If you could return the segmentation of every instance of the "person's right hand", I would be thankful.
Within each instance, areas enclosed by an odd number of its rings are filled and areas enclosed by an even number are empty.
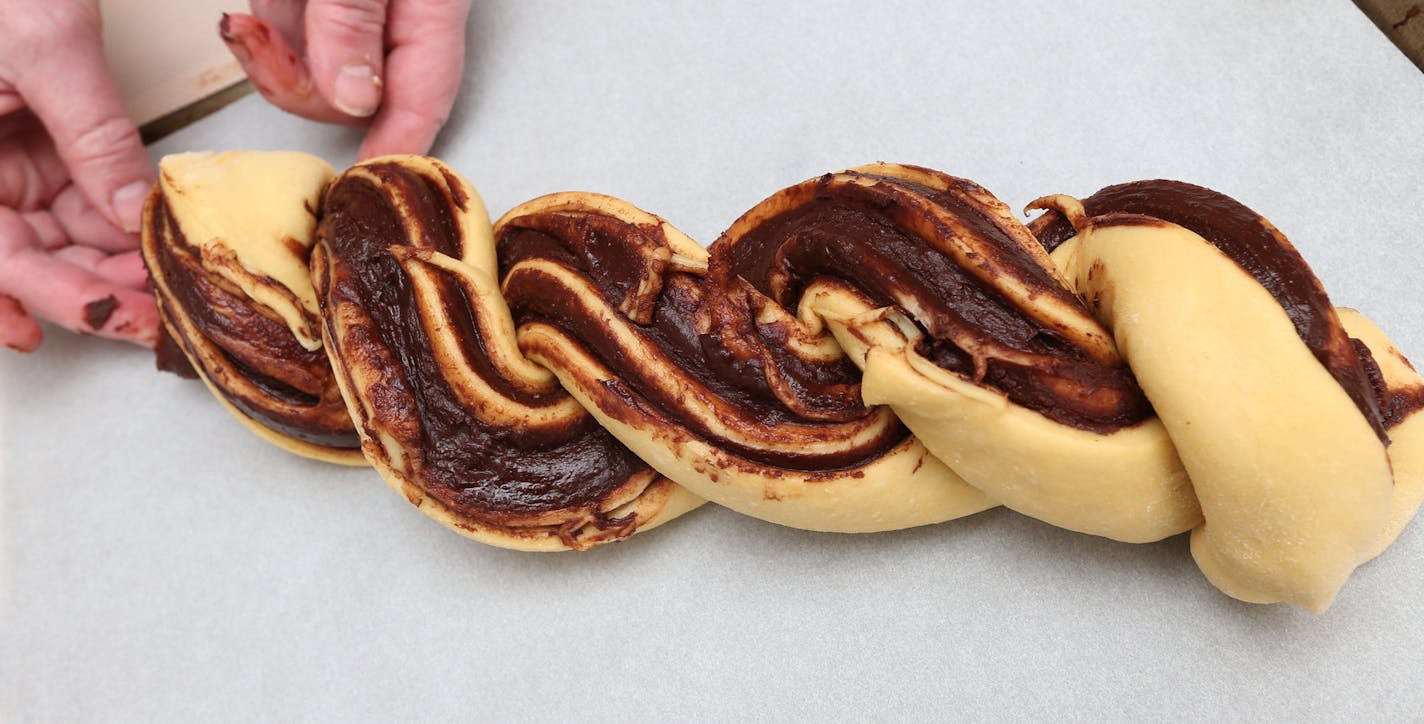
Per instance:
[[[225,14],[219,31],[261,94],[279,108],[316,121],[370,126],[358,155],[359,160],[391,153],[426,154],[450,112],[460,84],[465,62],[465,27],[472,0],[251,0],[252,15]]]
[[[136,248],[141,209],[154,181],[153,170],[133,123],[126,115],[105,63],[97,0],[0,0],[0,343],[23,352],[35,349],[42,339],[37,317],[49,320],[71,330],[153,346],[159,322],[154,300],[145,290],[147,278]]]

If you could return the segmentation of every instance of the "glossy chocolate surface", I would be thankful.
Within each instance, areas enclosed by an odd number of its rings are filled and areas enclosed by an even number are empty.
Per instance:
[[[814,278],[827,276],[847,281],[880,306],[901,305],[927,334],[918,351],[943,368],[975,378],[1004,392],[1015,402],[1065,424],[1105,432],[1141,421],[1151,410],[1127,368],[1096,363],[1057,332],[1027,314],[1017,302],[990,283],[964,270],[955,259],[911,232],[913,215],[935,207],[950,213],[962,226],[945,232],[970,235],[982,241],[975,249],[995,257],[1033,296],[1058,298],[1068,305],[1078,304],[1039,263],[1025,255],[988,216],[956,195],[900,179],[856,174],[869,184],[833,184],[829,176],[818,181],[813,201],[770,218],[740,239],[724,270],[714,265],[714,275],[739,276],[784,307],[794,309],[803,288]],[[987,350],[982,368],[972,355],[955,344],[957,338],[970,338]],[[772,276],[781,275],[781,294],[773,294]],[[996,355],[1001,351],[1017,357],[1013,361]],[[968,182],[945,177],[949,184]]]
[[[410,279],[388,249],[407,240],[407,224],[417,229],[420,246],[458,257],[464,243],[450,213],[463,199],[447,196],[447,186],[394,163],[363,167],[378,176],[380,187],[361,177],[343,176],[328,190],[318,231],[319,243],[330,251],[331,279],[325,294],[329,301],[352,302],[364,310],[368,320],[348,332],[337,350],[349,364],[381,364],[389,369],[382,386],[363,393],[373,409],[373,424],[397,438],[412,460],[414,481],[455,513],[489,521],[567,509],[599,509],[610,495],[649,468],[585,413],[564,424],[540,430],[491,424],[460,402],[435,359]],[[561,388],[538,394],[522,392],[500,378],[491,365],[466,293],[452,278],[441,276],[436,283],[440,299],[455,327],[445,333],[456,335],[468,365],[497,391],[530,407],[554,405],[567,397]],[[392,205],[393,189],[411,205],[401,210]]]

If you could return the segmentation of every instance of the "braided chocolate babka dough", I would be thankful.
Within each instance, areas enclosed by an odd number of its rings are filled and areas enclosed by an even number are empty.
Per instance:
[[[1353,569],[1386,546],[1419,505],[1424,442],[1417,419],[1424,383],[1376,329],[1349,313],[1361,339],[1354,343],[1314,277],[1285,239],[1256,214],[1224,196],[1182,184],[1147,184],[1170,190],[1152,216],[1087,216],[1065,196],[1046,201],[1080,222],[1051,259],[1039,239],[990,194],[971,182],[915,167],[879,164],[810,180],[776,194],[749,212],[712,246],[705,276],[692,264],[651,262],[667,223],[604,197],[562,193],[517,207],[496,224],[504,292],[519,322],[520,348],[558,378],[607,428],[659,471],[702,496],[742,511],[796,526],[829,528],[810,494],[786,497],[747,482],[747,462],[793,468],[778,435],[809,420],[866,420],[861,405],[888,406],[936,457],[991,499],[1060,526],[1126,541],[1151,541],[1192,529],[1194,554],[1210,581],[1237,598],[1324,610]],[[1129,270],[1097,251],[1108,228],[1127,234],[1123,247],[1156,264],[1156,272]],[[1240,219],[1238,226],[1211,228],[1189,214],[1203,209]],[[1308,287],[1308,300],[1275,291],[1283,278]],[[861,384],[841,366],[841,354],[864,369]],[[1146,305],[1153,308],[1153,334],[1140,332]],[[1288,309],[1313,321],[1282,327]],[[964,496],[964,513],[987,504]],[[1140,359],[1150,385],[1133,374]],[[1048,240],[1052,217],[1037,226]]]
[[[662,220],[614,199],[590,194],[556,194],[516,207],[495,224],[504,294],[518,319],[520,348],[549,369],[602,424],[656,469],[705,498],[747,514],[797,527],[844,531],[901,528],[978,512],[997,499],[1058,525],[1129,540],[1154,540],[1190,529],[1201,515],[1169,441],[1105,331],[1071,293],[1039,244],[1002,204],[974,184],[930,171],[886,164],[822,177],[777,193],[744,216],[704,254]],[[984,382],[1016,403],[1000,434],[1046,437],[1057,447],[1052,456],[999,456],[976,447],[977,424],[956,438],[936,419],[910,436],[890,410],[910,422],[921,402],[946,394],[933,375],[890,380],[901,408],[863,397],[855,360],[884,385],[891,363],[878,360],[897,351],[906,365],[918,361],[976,395]],[[923,436],[940,440],[939,457],[925,454]],[[932,339],[919,356],[910,340]],[[968,487],[950,467],[978,485]]]
[[[299,152],[241,152],[172,154],[159,161],[160,177],[143,213],[142,252],[154,290],[167,339],[176,346],[219,401],[250,430],[274,444],[307,457],[344,464],[365,465],[356,433],[334,380],[320,336],[318,310],[307,267],[321,196],[334,171],[325,161]]]
[[[578,192],[544,196],[510,210],[493,229],[472,186],[432,158],[388,157],[357,166],[333,180],[324,197],[312,270],[325,344],[366,454],[392,486],[433,517],[475,539],[524,550],[585,548],[652,527],[708,500],[778,523],[823,531],[885,530],[945,520],[1002,504],[1059,526],[1125,541],[1152,541],[1191,529],[1193,554],[1212,583],[1239,599],[1325,609],[1353,568],[1390,545],[1424,496],[1424,382],[1377,328],[1351,310],[1335,310],[1294,248],[1267,221],[1223,195],[1172,181],[1126,184],[1085,198],[1047,197],[1034,205],[1051,210],[1027,227],[987,191],[968,181],[910,165],[876,164],[813,179],[771,195],[705,250],[662,219],[611,197]]]

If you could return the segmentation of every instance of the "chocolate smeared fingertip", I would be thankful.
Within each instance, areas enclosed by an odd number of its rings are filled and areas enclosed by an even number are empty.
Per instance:
[[[91,330],[97,331],[103,328],[119,305],[117,298],[111,294],[99,299],[87,303],[84,308],[84,321]]]

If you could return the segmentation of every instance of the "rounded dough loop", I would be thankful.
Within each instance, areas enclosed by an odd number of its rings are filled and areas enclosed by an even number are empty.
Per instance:
[[[323,337],[366,455],[390,487],[431,518],[466,537],[494,546],[526,551],[582,550],[644,532],[699,506],[703,501],[647,468],[634,471],[590,503],[549,501],[519,508],[500,508],[498,501],[518,497],[529,480],[491,480],[465,476],[480,472],[464,463],[423,428],[435,423],[425,415],[457,415],[462,428],[479,428],[485,446],[476,462],[519,458],[528,452],[522,439],[579,427],[586,411],[557,391],[554,375],[526,359],[516,347],[514,325],[494,278],[498,270],[489,220],[477,191],[461,176],[433,158],[415,156],[384,156],[361,163],[333,180],[311,268],[324,318]],[[375,241],[374,256],[392,259],[399,274],[376,289],[363,287],[359,274],[384,262],[348,248],[347,228],[336,225],[345,210],[331,198],[352,194],[352,188],[368,195],[350,203],[376,215],[386,213],[393,235]],[[412,314],[381,320],[371,312],[408,293]],[[369,236],[387,233],[378,215],[349,227]],[[428,347],[415,349],[401,328],[417,324]],[[420,357],[426,354],[439,379],[422,378]],[[460,486],[485,489],[472,498]],[[402,284],[407,291],[382,297]],[[463,322],[457,307],[469,309]]]
[[[1079,291],[1108,326],[1172,440],[1191,479],[1205,519],[1192,533],[1191,548],[1201,570],[1214,585],[1235,598],[1258,603],[1285,601],[1319,613],[1327,608],[1353,569],[1366,558],[1384,526],[1392,494],[1392,476],[1384,447],[1353,402],[1304,344],[1278,301],[1242,268],[1195,233],[1174,224],[1128,222],[1102,226],[1089,222],[1058,250]]]
[[[1014,510],[1063,528],[1129,542],[1151,542],[1189,530],[1200,521],[1200,510],[1186,474],[1161,424],[1152,417],[1102,433],[1065,424],[1010,400],[1005,393],[966,374],[949,371],[919,353],[928,314],[877,306],[849,284],[819,279],[808,288],[799,305],[802,318],[823,320],[863,373],[862,392],[866,405],[888,405],[934,456],[988,496]],[[989,265],[992,255],[974,247],[987,236],[959,220],[949,235],[936,228],[913,228],[931,248],[962,247],[955,256],[1004,297],[1016,301],[1024,313],[1045,319],[1055,333],[1079,342],[1084,352],[1109,364],[1121,364],[1107,332],[1073,298],[1068,306],[1023,282],[1011,267]],[[851,170],[926,187],[921,193],[959,193],[995,225],[1009,245],[1027,249],[1026,258],[1058,283],[1067,282],[1036,242],[1027,247],[1018,241],[1029,232],[996,200],[977,186],[960,187],[957,180],[908,166],[876,164]]]
[[[912,322],[893,309],[875,309],[848,290],[813,286],[801,305],[821,317],[864,372],[863,393],[867,405],[888,405],[936,457],[1007,507],[1057,526],[1126,542],[1152,542],[1193,528],[1202,518],[1191,485],[1160,422],[1153,418],[1106,435],[1063,425],[1009,401],[1003,394],[936,366],[914,350],[924,334]]]

